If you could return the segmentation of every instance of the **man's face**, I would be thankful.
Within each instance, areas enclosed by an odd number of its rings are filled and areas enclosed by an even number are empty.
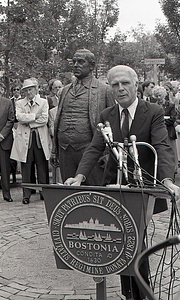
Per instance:
[[[146,89],[146,95],[148,96],[152,96],[154,85],[155,84],[151,83],[147,86],[149,87],[145,87]]]
[[[52,92],[56,95],[58,95],[59,90],[61,89],[62,85],[61,81],[58,80],[54,81],[54,82],[52,86]]]
[[[33,100],[34,96],[35,97],[37,93],[37,88],[35,87],[29,87],[25,89],[24,88],[24,93],[28,100]]]
[[[13,88],[13,94],[15,98],[19,98],[20,94],[20,87],[17,86]]]
[[[110,80],[111,87],[116,101],[124,108],[128,108],[135,100],[137,95],[137,84],[135,80],[135,76],[128,70],[122,69],[120,68],[117,70],[112,71],[111,75]]]
[[[86,59],[86,55],[82,53],[75,53],[74,57],[73,58],[73,72],[75,76],[79,79],[81,79],[88,76],[92,70],[92,67],[88,60]]]

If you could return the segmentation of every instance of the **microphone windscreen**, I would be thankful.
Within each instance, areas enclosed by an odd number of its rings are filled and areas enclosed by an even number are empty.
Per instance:
[[[137,140],[136,135],[131,135],[130,138],[131,142],[136,142],[136,138]]]

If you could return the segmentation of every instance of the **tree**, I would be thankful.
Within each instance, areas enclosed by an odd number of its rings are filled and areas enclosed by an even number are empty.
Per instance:
[[[154,35],[147,31],[145,29],[144,25],[138,23],[138,26],[125,34],[123,34],[118,30],[115,35],[109,42],[106,47],[106,58],[108,69],[115,65],[119,64],[123,64],[128,65],[135,69],[137,73],[138,73],[140,77],[146,78],[146,73],[151,70],[151,66],[148,66],[144,64],[145,58],[155,58],[164,57],[164,53],[163,49],[156,39]]]
[[[159,23],[157,25],[155,35],[157,39],[161,44],[165,52],[166,56],[166,60],[165,69],[166,73],[171,73],[173,77],[178,78],[180,78],[179,61],[180,63],[180,51],[179,47],[180,41],[180,25],[179,21],[180,17],[180,4],[178,0],[161,0],[160,2],[162,10],[167,20],[167,24],[164,25]]]
[[[96,54],[100,58],[102,53],[101,49],[105,39],[108,29],[116,23],[118,16],[117,0],[102,0],[102,8],[99,12],[99,5],[98,0],[90,1],[91,5],[91,10],[89,10],[89,5],[88,1],[72,0],[23,0],[9,1],[7,6],[0,6],[0,12],[2,17],[0,23],[0,33],[2,37],[0,40],[0,55],[4,60],[4,76],[7,86],[9,86],[9,80],[18,77],[24,78],[29,76],[42,77],[48,80],[53,77],[57,76],[61,72],[70,70],[69,60],[78,48],[88,48]]]

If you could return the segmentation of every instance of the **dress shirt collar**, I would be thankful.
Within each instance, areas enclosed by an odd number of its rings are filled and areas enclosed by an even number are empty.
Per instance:
[[[32,99],[33,101],[32,107],[34,104],[41,105],[39,103],[40,95],[38,94]],[[26,103],[25,105],[27,105],[31,106],[30,102],[31,101],[26,98],[28,97],[25,98],[27,102]]]
[[[130,116],[133,121],[134,117],[138,103],[138,98],[136,98],[134,102],[127,108]],[[124,108],[118,103],[120,115],[121,116],[122,111]]]

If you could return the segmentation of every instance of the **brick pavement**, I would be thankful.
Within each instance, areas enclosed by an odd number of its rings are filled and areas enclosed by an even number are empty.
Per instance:
[[[91,277],[83,274],[67,270],[57,270],[56,267],[48,228],[46,215],[43,201],[40,200],[38,193],[32,196],[30,205],[22,205],[22,190],[18,183],[17,187],[11,187],[13,203],[8,203],[3,200],[0,193],[0,226],[1,230],[0,243],[0,300],[8,299],[15,300],[49,299],[58,300],[85,299],[83,300],[95,299],[95,283]],[[169,219],[169,211],[155,217],[157,231],[154,237],[154,243],[164,240],[167,232]],[[108,300],[120,300],[119,279],[118,275],[113,275],[107,278],[107,296]],[[151,260],[154,270],[156,266],[156,260]],[[152,232],[153,225],[150,225],[150,235]],[[178,175],[178,182],[180,182],[180,176]],[[178,281],[180,277],[178,274]]]

